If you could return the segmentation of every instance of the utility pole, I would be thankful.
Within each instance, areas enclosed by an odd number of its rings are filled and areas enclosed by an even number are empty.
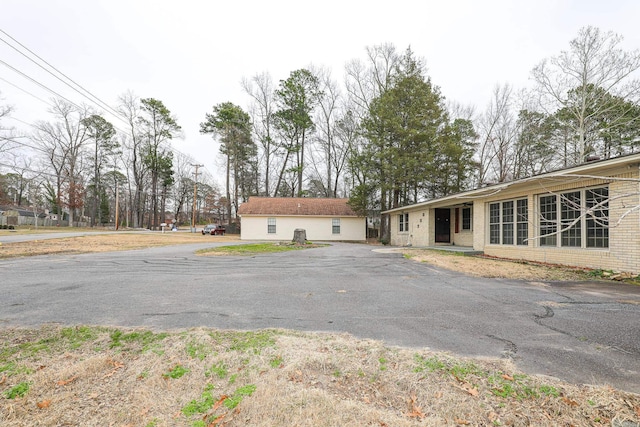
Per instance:
[[[119,190],[117,185],[117,181],[116,179],[115,199],[115,230],[118,231],[119,227]]]
[[[192,215],[192,219],[191,232],[195,233],[196,231],[195,225],[196,213],[197,188],[198,170],[201,167],[203,167],[203,165],[197,164],[191,164],[191,166],[195,167],[194,191],[193,204]]]

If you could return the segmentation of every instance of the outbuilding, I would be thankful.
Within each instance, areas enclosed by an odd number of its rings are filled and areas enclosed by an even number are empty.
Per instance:
[[[241,218],[241,240],[265,240],[288,241],[292,240],[295,229],[305,229],[307,239],[311,241],[366,241],[366,218],[355,213],[348,204],[348,199],[342,198],[285,198],[252,197],[240,206],[238,213]]]

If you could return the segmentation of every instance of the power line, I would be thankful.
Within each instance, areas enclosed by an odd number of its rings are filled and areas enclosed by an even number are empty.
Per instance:
[[[131,125],[120,112],[113,108],[62,72],[3,30],[0,28],[0,32],[4,34],[23,49],[38,59],[96,100],[90,98],[57,76],[1,37],[0,40],[32,62],[88,100],[99,107],[108,109],[110,113],[127,125]],[[82,108],[76,104],[52,89],[2,60],[0,62],[12,70],[45,90],[66,101],[70,104],[81,110]],[[22,88],[0,77],[4,81],[22,91],[45,103],[51,107],[55,107],[50,103],[45,101]],[[187,158],[193,157],[183,153],[171,145],[171,150]],[[118,130],[122,133],[128,135],[130,131],[126,131],[114,125],[114,128]],[[20,143],[21,145],[36,149],[35,147],[30,147],[24,143]],[[35,127],[35,125],[22,122],[30,126]],[[17,140],[13,142],[19,143]]]
[[[1,77],[0,76],[0,80],[1,80],[19,90],[46,104],[50,106],[52,105],[48,102],[26,90],[15,84]]]
[[[0,28],[0,32],[4,34],[21,47],[35,57],[76,86],[74,87],[49,70],[8,42],[4,38],[0,37],[0,40],[33,63],[76,92],[101,108],[105,108],[120,119],[126,122],[121,116],[121,113],[114,109],[106,103],[62,72],[37,54],[21,43],[5,31]],[[84,93],[76,88],[80,88]]]
[[[1,63],[15,72],[39,86],[49,92],[62,99],[66,101],[77,108],[81,108],[79,106],[65,97],[43,84],[19,70],[0,59],[0,63]]]

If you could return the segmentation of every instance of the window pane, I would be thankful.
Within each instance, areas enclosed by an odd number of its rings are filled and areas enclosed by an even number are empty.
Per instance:
[[[608,197],[608,188],[601,188],[586,190],[585,201],[587,211],[586,216],[586,225],[587,247],[596,248],[609,248],[608,220],[609,214],[608,210],[609,204]]]
[[[471,208],[463,208],[462,213],[462,229],[465,230],[471,230]]]
[[[512,223],[506,223],[504,224],[503,225],[503,229],[502,238],[503,236],[502,244],[508,245],[512,245],[514,242],[514,224]]]
[[[571,247],[581,247],[581,238],[582,230],[580,217],[581,215],[581,192],[577,191],[578,192],[565,193],[560,196],[561,204],[561,226],[562,232],[561,245]]]
[[[556,246],[557,239],[556,235],[557,227],[557,213],[556,198],[555,194],[550,196],[542,196],[539,201],[540,205],[539,212],[540,210],[540,246]]]
[[[404,213],[399,215],[399,231],[402,232],[408,231],[408,213]]]
[[[517,228],[517,245],[527,245],[528,233],[528,199],[517,200],[517,212],[516,216]]]
[[[268,218],[268,234],[275,234],[276,232],[276,218]]]
[[[339,218],[336,218],[332,219],[332,234],[340,234],[340,220]]]
[[[492,203],[489,207],[489,212],[490,234],[490,244],[500,244],[500,203]]]
[[[514,244],[514,201],[507,201],[502,203],[502,244]]]

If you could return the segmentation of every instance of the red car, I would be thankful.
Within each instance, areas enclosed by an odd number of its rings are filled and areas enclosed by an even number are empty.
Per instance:
[[[208,224],[203,228],[202,233],[203,235],[207,234],[214,235],[225,235],[225,229],[222,225],[214,224]]]

